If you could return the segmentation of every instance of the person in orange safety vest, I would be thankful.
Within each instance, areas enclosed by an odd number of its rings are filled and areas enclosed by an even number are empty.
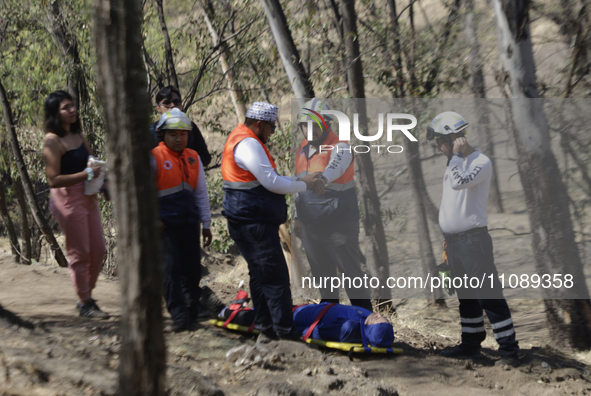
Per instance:
[[[301,177],[320,172],[319,178],[324,181],[326,192],[321,195],[315,195],[308,191],[298,194],[296,201],[296,219],[294,223],[294,234],[301,238],[314,278],[337,277],[337,270],[345,277],[351,278],[358,277],[363,278],[365,274],[360,267],[364,257],[359,247],[359,216],[358,203],[354,181],[354,154],[348,142],[340,141],[338,137],[330,128],[331,114],[320,115],[321,110],[330,110],[326,103],[315,98],[306,103],[298,117],[298,127],[304,138],[298,149],[295,159],[296,176]],[[354,287],[350,284],[344,286],[352,304],[372,311],[369,290]],[[339,290],[320,289],[323,302],[339,302]],[[308,140],[308,130],[312,126],[312,139]],[[319,119],[319,124],[311,120]]]
[[[277,174],[274,160],[266,145],[271,135],[275,132],[278,109],[275,105],[256,101],[247,111],[245,123],[241,123],[230,133],[224,147],[222,162],[223,187],[225,192],[222,214],[227,218],[229,232],[248,264],[250,275],[250,289],[256,314],[254,321],[256,329],[260,331],[259,342],[265,342],[271,339],[300,339],[293,325],[292,304],[288,270],[279,239],[279,225],[287,220],[286,194],[300,192],[319,187],[323,193],[323,183],[313,175],[297,180]]]
[[[151,152],[156,172],[156,182],[159,200],[159,211],[163,237],[163,249],[165,257],[165,300],[173,321],[172,331],[177,332],[191,329],[197,317],[201,290],[199,284],[201,277],[201,256],[199,240],[202,233],[205,247],[209,245],[212,239],[210,228],[211,215],[204,170],[198,154],[193,150],[186,148],[191,127],[191,122],[186,115],[176,107],[162,115],[156,127],[156,131],[161,134],[162,140]]]

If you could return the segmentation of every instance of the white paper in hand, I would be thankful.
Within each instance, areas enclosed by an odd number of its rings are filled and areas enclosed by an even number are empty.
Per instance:
[[[87,164],[88,167],[100,166],[100,171],[99,176],[91,180],[85,181],[85,195],[93,195],[98,193],[101,189],[104,183],[106,177],[107,165],[106,161],[101,161],[90,155]]]

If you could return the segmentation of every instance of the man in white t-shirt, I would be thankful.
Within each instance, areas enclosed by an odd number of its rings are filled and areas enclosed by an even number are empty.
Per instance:
[[[446,241],[446,250],[452,278],[470,279],[476,277],[481,283],[484,278],[486,283],[475,287],[463,282],[462,287],[456,289],[458,295],[462,329],[462,339],[461,344],[452,349],[443,351],[442,355],[447,357],[470,356],[479,354],[481,343],[486,337],[483,314],[484,309],[488,317],[499,347],[501,358],[496,364],[507,364],[515,367],[519,364],[518,355],[519,349],[509,308],[503,294],[494,262],[492,241],[487,228],[487,217],[486,210],[492,173],[492,164],[489,158],[468,144],[465,135],[468,124],[464,118],[457,113],[449,111],[436,116],[428,129],[427,140],[436,139],[438,150],[447,157],[448,163],[443,179],[443,189],[442,200],[439,212],[439,223]],[[491,278],[494,282],[491,288]]]

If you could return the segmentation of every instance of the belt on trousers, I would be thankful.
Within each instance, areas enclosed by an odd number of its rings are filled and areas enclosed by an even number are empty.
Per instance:
[[[449,244],[449,243],[453,243],[459,241],[464,241],[473,237],[477,235],[487,233],[488,229],[485,225],[484,227],[474,228],[461,233],[453,234],[444,234],[445,241]]]

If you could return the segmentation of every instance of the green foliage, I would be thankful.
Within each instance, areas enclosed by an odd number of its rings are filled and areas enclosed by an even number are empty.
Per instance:
[[[211,228],[215,235],[210,247],[216,251],[224,254],[229,252],[231,248],[235,245],[234,240],[230,237],[226,221],[218,219],[211,222]]]
[[[18,135],[28,170],[38,192],[47,190],[42,156],[43,132],[43,103],[48,94],[57,89],[67,89],[69,82],[77,72],[82,74],[88,87],[88,101],[83,104],[80,114],[88,140],[98,156],[106,158],[104,117],[97,96],[97,86],[92,68],[96,61],[91,38],[92,0],[3,0],[0,5],[0,78],[6,89],[15,117]],[[450,26],[448,42],[444,50],[439,51],[451,2],[447,1],[445,12],[411,29],[406,3],[398,2],[398,32],[395,36],[386,1],[357,0],[358,35],[368,96],[436,97],[443,92],[466,90],[469,77],[467,61],[469,46],[461,31],[465,16],[460,13]],[[235,126],[237,119],[220,64],[220,49],[215,48],[200,7],[208,2],[189,2],[181,0],[165,0],[164,11],[172,45],[175,66],[184,100],[196,83],[194,98],[186,110],[210,140],[207,144],[219,151],[220,143]],[[234,88],[242,91],[245,103],[261,100],[283,105],[293,94],[259,0],[210,0],[214,13],[211,23],[224,43],[236,83]],[[286,0],[281,2],[295,42],[318,97],[348,98],[346,58],[339,22],[330,1],[321,2]],[[153,98],[158,89],[170,83],[170,76],[166,76],[164,37],[153,1],[145,1],[143,18],[143,41],[149,85],[147,94]],[[576,216],[585,217],[590,201],[579,181],[588,167],[590,147],[583,139],[575,145],[584,167],[567,163],[564,176],[575,203]],[[280,174],[290,175],[298,139],[288,122],[284,122],[268,143]],[[62,23],[70,41],[76,43],[80,58],[77,64],[58,46],[51,32],[49,13],[54,3],[59,5]],[[219,210],[223,198],[222,179],[219,171],[220,155],[217,151],[207,173],[207,180],[212,209]],[[218,235],[211,246],[220,251],[228,251],[232,244],[224,221],[216,220],[212,226]],[[115,240],[112,205],[102,203],[101,208],[109,246],[114,246]],[[589,96],[588,77],[577,85],[582,95]],[[386,222],[397,225],[397,212],[384,212]],[[480,29],[481,42],[493,40],[494,33]],[[2,152],[0,167],[7,169],[12,157]],[[4,121],[0,113],[0,143],[6,135]],[[558,82],[546,92],[560,92],[562,82]],[[415,17],[421,15],[422,6],[418,1],[414,7]],[[541,7],[532,9],[536,13],[555,12]],[[394,37],[400,41],[400,52],[394,46]],[[394,67],[399,58],[402,64],[400,70]],[[420,117],[431,117],[426,110]],[[11,173],[16,177],[16,169],[12,166]],[[439,73],[433,76],[434,66]]]

